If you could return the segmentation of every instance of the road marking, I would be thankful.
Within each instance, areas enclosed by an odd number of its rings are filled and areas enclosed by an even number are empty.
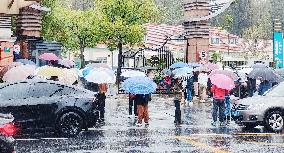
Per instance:
[[[187,143],[193,145],[193,146],[201,148],[209,151],[215,153],[229,153],[229,151],[223,150],[219,148],[210,146],[207,144],[196,141],[191,137],[187,136],[189,137],[183,136],[178,136],[174,137],[174,138],[181,141],[186,140]]]

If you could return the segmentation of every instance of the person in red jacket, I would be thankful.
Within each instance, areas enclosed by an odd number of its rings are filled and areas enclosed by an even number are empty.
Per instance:
[[[217,113],[219,109],[219,118],[220,126],[224,126],[226,125],[224,121],[225,117],[225,95],[229,93],[229,91],[224,89],[219,88],[215,85],[213,85],[211,89],[211,91],[213,94],[213,107],[212,114],[213,120],[212,125],[215,126],[216,126],[217,118]]]

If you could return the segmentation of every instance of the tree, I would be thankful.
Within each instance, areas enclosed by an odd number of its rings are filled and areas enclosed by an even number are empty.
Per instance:
[[[103,41],[111,48],[117,47],[119,51],[118,58],[117,81],[118,84],[121,73],[122,61],[122,49],[123,45],[133,46],[139,44],[143,41],[145,30],[143,24],[153,21],[155,21],[157,17],[158,11],[155,4],[152,0],[96,0],[95,3],[97,15],[100,17],[100,35]]]
[[[52,11],[44,16],[43,21],[43,28],[42,33],[44,38],[48,40],[57,41],[61,42],[63,45],[65,47],[72,50],[80,50],[80,57],[83,68],[85,63],[83,54],[86,47],[94,47],[99,40],[98,31],[97,33],[98,26],[97,17],[92,9],[86,11],[74,10],[58,5],[56,0],[51,1],[49,0],[47,4],[51,5]]]

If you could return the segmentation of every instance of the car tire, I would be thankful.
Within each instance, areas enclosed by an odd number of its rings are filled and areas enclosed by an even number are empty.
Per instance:
[[[283,130],[284,126],[284,119],[282,111],[278,110],[274,110],[269,112],[268,112],[266,116],[265,117],[265,127],[269,130],[275,132],[281,132]]]
[[[58,124],[57,122],[58,128],[58,132],[60,136],[67,137],[74,137],[78,135],[82,130],[83,126],[83,119],[78,113],[72,112],[66,112],[68,113],[64,113],[59,119]]]
[[[246,127],[244,128],[252,129],[256,127],[258,125],[255,123],[244,123],[242,124]]]

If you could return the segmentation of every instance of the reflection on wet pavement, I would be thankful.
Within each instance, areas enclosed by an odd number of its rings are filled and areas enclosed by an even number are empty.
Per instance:
[[[211,127],[211,106],[207,103],[197,103],[182,108],[184,124],[177,126],[174,123],[174,112],[173,99],[155,96],[149,104],[150,118],[150,126],[146,128],[144,126],[140,127],[135,127],[135,118],[132,116],[128,116],[128,99],[121,96],[108,99],[106,109],[106,121],[105,125],[96,127],[83,132],[77,138],[54,138],[50,137],[30,139],[21,139],[17,140],[17,152],[46,153],[52,152],[64,153],[68,152],[75,153],[124,152],[136,153],[145,152],[172,152],[176,153],[191,152],[201,153],[214,152],[222,153],[233,152],[256,152],[260,153],[273,152],[283,152],[284,144],[284,135],[271,133],[267,133],[261,126],[251,130],[247,129],[243,129],[232,122],[229,127]]]

